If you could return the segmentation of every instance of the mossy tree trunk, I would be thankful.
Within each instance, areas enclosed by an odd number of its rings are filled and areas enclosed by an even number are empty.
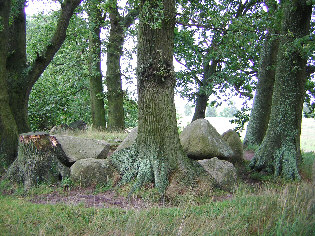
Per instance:
[[[276,66],[277,59],[278,47],[279,43],[277,39],[271,37],[271,35],[267,35],[262,49],[260,66],[258,78],[258,83],[256,88],[256,92],[250,116],[249,124],[248,124],[244,141],[244,146],[255,145],[260,145],[266,133],[268,126],[271,111],[273,90],[274,86]]]
[[[268,13],[274,23],[272,28],[267,29],[268,31],[263,46],[261,50],[260,59],[261,57],[258,78],[258,83],[256,87],[256,92],[250,116],[249,124],[248,124],[244,141],[244,145],[247,146],[251,145],[258,146],[260,145],[266,133],[268,126],[270,117],[272,102],[272,98],[275,79],[276,67],[279,44],[279,38],[274,35],[278,35],[281,22],[282,21],[275,17],[279,7],[278,3],[270,2],[271,3],[266,3],[268,8]]]
[[[126,29],[129,28],[139,14],[139,10],[136,8],[130,10],[128,14],[123,18],[118,11],[117,0],[111,0],[110,5],[109,11],[110,25],[110,33],[109,40],[107,48],[107,71],[106,76],[108,107],[108,130],[123,130],[125,126],[124,117],[124,111],[123,104],[124,94],[122,89],[121,70],[120,63],[120,59],[123,53],[123,48],[125,33]]]
[[[89,2],[88,10],[89,16],[89,26],[90,30],[89,43],[89,56],[90,90],[91,111],[92,117],[92,124],[93,128],[100,129],[105,129],[106,127],[104,101],[103,84],[102,80],[101,63],[101,37],[100,37],[102,21],[102,15],[98,5],[100,4],[100,0],[93,0]]]
[[[5,179],[15,183],[22,183],[26,189],[28,189],[42,183],[51,184],[58,184],[64,177],[69,177],[71,164],[63,150],[55,137],[45,133],[27,133],[19,135],[19,140],[18,157],[10,167],[5,175]]]
[[[189,160],[183,152],[179,139],[176,117],[174,98],[175,75],[173,69],[173,50],[175,18],[175,0],[163,0],[159,1],[147,0],[141,1],[141,8],[138,39],[138,58],[137,71],[139,106],[138,134],[135,146],[128,150],[123,150],[112,157],[113,164],[123,173],[123,180],[129,180],[133,177],[138,178],[134,187],[135,189],[150,181],[154,182],[156,188],[163,195],[169,184],[169,177],[174,173],[182,173],[183,181],[184,177],[189,178],[194,178],[202,169],[197,163]]]
[[[110,33],[109,40],[107,48],[107,72],[106,77],[108,106],[108,129],[113,130],[120,130],[124,129],[124,119],[123,98],[123,94],[121,78],[120,61],[121,56],[123,52],[124,32],[122,22],[122,18],[118,11],[117,0],[112,0],[109,14],[110,20]]]
[[[32,63],[28,64],[26,58],[26,19],[24,10],[26,1],[1,1],[1,10],[6,9],[6,13],[2,12],[1,26],[4,22],[4,27],[1,32],[1,47],[5,47],[0,54],[1,70],[4,70],[1,74],[1,105],[0,114],[1,120],[0,124],[1,150],[2,156],[6,156],[9,163],[17,157],[11,153],[16,153],[17,147],[17,143],[18,133],[28,132],[30,129],[27,116],[28,110],[27,110],[29,95],[33,86],[53,58],[55,54],[59,49],[63,42],[66,36],[66,31],[70,19],[73,14],[75,8],[80,4],[81,0],[69,0],[63,1],[57,26],[49,44],[42,52],[38,52],[36,59]],[[7,4],[11,4],[11,8],[7,9]],[[10,110],[7,106],[7,100],[9,102]],[[7,136],[6,142],[2,138]],[[7,27],[7,25],[10,19],[10,23]],[[17,131],[14,130],[16,125]],[[11,130],[9,135],[8,130]]]
[[[282,2],[283,16],[281,31],[281,37],[278,55],[272,106],[269,125],[263,141],[250,164],[251,168],[260,171],[264,171],[275,174],[275,176],[282,176],[289,179],[299,179],[298,165],[301,158],[300,143],[301,123],[303,103],[305,92],[306,75],[305,73],[307,58],[302,49],[304,44],[299,39],[304,37],[309,34],[311,13],[312,13],[312,5],[308,4],[306,0],[297,0],[291,1],[287,0]]]
[[[9,102],[9,97],[7,89],[7,84],[8,72],[6,66],[6,60],[8,53],[8,39],[6,36],[9,32],[9,23],[10,5],[10,1],[7,0],[0,3],[0,19],[4,19],[0,23],[0,160],[1,164],[0,169],[0,176],[1,176],[3,165],[7,166],[13,162],[17,152],[17,134],[18,136],[17,126],[13,117]]]

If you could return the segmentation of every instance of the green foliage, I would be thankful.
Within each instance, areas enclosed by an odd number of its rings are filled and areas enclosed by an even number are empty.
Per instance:
[[[210,106],[207,107],[206,112],[206,117],[217,117],[217,112],[215,107],[210,105]]]
[[[237,125],[234,130],[238,132],[238,131],[240,132],[244,130],[245,128],[245,124],[249,121],[250,117],[249,113],[250,109],[246,106],[243,106],[240,111],[239,109],[234,115],[235,118],[229,121],[233,124],[235,124]]]
[[[189,116],[192,115],[192,106],[188,104],[186,104],[184,108],[185,109],[184,112],[185,116]]]
[[[124,100],[124,107],[125,123],[125,127],[128,128],[132,127],[136,127],[138,123],[138,105],[137,101],[133,100],[131,97],[126,94],[125,93]]]
[[[86,39],[88,36],[88,30],[86,22],[78,16],[74,16],[71,21],[67,33],[67,37],[64,43],[52,61],[36,84],[34,86],[30,95],[29,106],[29,120],[32,130],[40,130],[49,129],[58,124],[66,124],[80,119],[89,122],[91,117],[90,110],[88,72],[88,55],[87,51],[88,43]],[[36,52],[41,50],[44,45],[48,44],[48,35],[52,33],[53,26],[56,22],[56,13],[48,15],[39,15],[28,20],[27,36],[27,53],[30,58],[35,58]]]
[[[260,47],[259,39],[264,33],[267,22],[263,20],[266,15],[261,4],[250,2],[236,4],[235,2],[227,1],[217,2],[209,0],[205,1],[188,1],[182,0],[177,2],[181,11],[177,20],[178,24],[175,34],[175,59],[182,65],[182,69],[177,73],[178,80],[177,84],[179,93],[193,101],[197,92],[206,95],[217,94],[218,100],[223,98],[222,92],[226,93],[226,89],[230,88],[242,96],[251,98],[254,82],[251,76],[257,72],[258,51]],[[215,70],[206,68],[216,63],[217,63]]]
[[[229,106],[224,108],[223,111],[221,111],[219,115],[222,117],[231,117],[235,116],[235,115],[238,111],[239,110],[235,107],[236,106],[232,104],[230,105]]]

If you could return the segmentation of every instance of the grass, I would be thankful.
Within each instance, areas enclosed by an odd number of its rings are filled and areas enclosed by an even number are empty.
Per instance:
[[[33,204],[23,199],[19,199],[9,196],[0,196],[0,229],[1,235],[315,235],[315,218],[311,211],[315,209],[312,189],[309,184],[300,182],[277,187],[271,184],[267,184],[255,188],[242,185],[235,191],[235,196],[232,200],[210,203],[198,206],[192,206],[185,204],[175,207],[156,207],[140,210],[126,210],[114,208],[107,209],[87,208],[80,206],[52,205],[43,205]]]

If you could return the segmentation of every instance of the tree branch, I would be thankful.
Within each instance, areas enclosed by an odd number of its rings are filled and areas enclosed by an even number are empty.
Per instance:
[[[306,66],[306,75],[308,78],[311,74],[315,73],[315,66],[313,65],[310,65]]]
[[[80,4],[81,0],[65,0],[61,5],[61,10],[56,29],[52,38],[50,42],[43,52],[37,55],[36,59],[30,67],[27,78],[28,86],[32,87],[49,64],[52,60],[54,56],[60,48],[64,41],[66,37],[66,32],[71,18],[73,14],[76,7]]]
[[[126,29],[130,27],[131,25],[139,15],[140,11],[140,9],[141,8],[137,7],[133,9],[123,18],[123,27]]]

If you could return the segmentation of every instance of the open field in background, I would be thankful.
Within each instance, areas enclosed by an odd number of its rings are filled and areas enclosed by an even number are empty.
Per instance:
[[[306,152],[310,152],[311,151],[315,152],[315,119],[311,118],[303,118],[302,124],[301,145],[301,149]],[[209,117],[205,118],[211,123],[211,125],[215,127],[217,131],[221,134],[230,129],[233,129],[236,125],[229,122],[232,118],[220,117]],[[187,116],[188,117],[183,117],[179,119],[178,124],[181,128],[181,129],[185,127],[191,122],[192,118]],[[244,139],[245,135],[245,130],[241,132],[241,138]]]

